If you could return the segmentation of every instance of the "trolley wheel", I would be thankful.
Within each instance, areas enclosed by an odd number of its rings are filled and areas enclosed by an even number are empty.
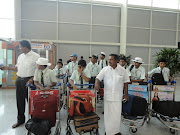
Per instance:
[[[170,129],[171,134],[175,134],[176,132],[176,130],[171,128]]]
[[[78,134],[83,135],[84,133],[84,131],[82,131]]]
[[[148,125],[151,119],[149,116],[148,116],[146,120],[147,122]]]
[[[133,134],[137,132],[137,128],[134,128],[130,127],[129,129],[130,133],[132,133]]]
[[[97,133],[97,129],[95,128],[92,129],[92,130],[95,135]]]

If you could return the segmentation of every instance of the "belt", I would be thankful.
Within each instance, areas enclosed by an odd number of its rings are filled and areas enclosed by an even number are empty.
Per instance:
[[[33,76],[27,77],[19,77],[18,75],[18,79],[19,78],[22,80],[30,78],[34,77]]]

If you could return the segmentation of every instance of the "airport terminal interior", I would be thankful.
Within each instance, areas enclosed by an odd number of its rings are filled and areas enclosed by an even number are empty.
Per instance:
[[[132,83],[128,85],[129,94],[143,98],[147,103],[146,114],[140,117],[126,117],[122,114],[121,118],[120,131],[121,135],[128,135],[132,134],[139,135],[172,135],[170,134],[180,135],[180,110],[177,106],[177,111],[179,111],[179,116],[167,116],[153,110],[152,107],[154,101],[155,93],[159,94],[158,103],[163,101],[180,103],[180,0],[0,0],[0,135],[28,135],[32,134],[24,127],[30,115],[30,105],[26,101],[25,112],[25,123],[15,128],[11,126],[17,122],[16,81],[19,77],[22,80],[27,77],[16,73],[21,71],[9,70],[14,67],[19,67],[18,61],[20,61],[19,56],[22,56],[24,45],[22,48],[21,40],[30,42],[31,50],[36,53],[41,57],[48,61],[47,68],[52,70],[55,78],[58,63],[62,65],[63,74],[60,79],[57,75],[57,82],[61,81],[61,86],[56,86],[62,91],[61,96],[66,96],[68,87],[67,80],[72,80],[73,68],[73,59],[71,66],[67,61],[73,58],[79,60],[85,60],[88,66],[95,60],[98,69],[96,75],[92,76],[94,68],[90,72],[90,79],[95,79],[105,67],[111,67],[111,60],[109,55],[114,54],[118,55],[118,67],[122,66],[119,61],[122,60],[126,61],[125,69]],[[72,135],[67,133],[68,106],[64,106],[64,97],[61,97],[61,102],[59,112],[56,112],[56,124],[51,130],[50,135]],[[93,135],[104,135],[106,130],[104,123],[104,97],[100,93],[96,94],[96,90],[92,89],[95,95],[92,102],[94,111],[101,119],[97,121],[99,127],[97,133],[91,132]],[[157,68],[159,63],[165,63],[166,71],[162,69],[158,72],[164,79],[163,84],[154,83],[153,78],[150,72]],[[135,68],[130,66],[137,63],[144,69],[139,73],[143,74],[140,79],[132,76],[138,74]],[[77,133],[74,124],[74,120],[70,120],[70,126],[74,135],[87,135],[91,133]],[[106,85],[115,85],[115,83],[104,85],[103,91],[107,96]],[[104,67],[99,63],[104,57],[106,64]],[[85,73],[76,71],[80,73],[79,80],[79,84]],[[118,134],[110,134],[106,133],[106,135],[120,135]],[[160,57],[166,59],[160,61]],[[143,80],[136,82],[131,80]],[[125,90],[127,88],[122,88],[121,91]],[[104,80],[104,84],[109,82]],[[116,125],[114,122],[110,125]],[[66,98],[69,99],[69,94]],[[166,77],[163,75],[167,73]],[[135,73],[133,74],[133,68]],[[30,88],[28,87],[30,94]]]

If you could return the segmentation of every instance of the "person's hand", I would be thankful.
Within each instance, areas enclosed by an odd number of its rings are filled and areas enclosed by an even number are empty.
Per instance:
[[[4,66],[0,68],[2,70],[8,70],[8,67],[6,66]]]
[[[41,86],[40,89],[42,91],[46,91],[46,89],[45,88]]]
[[[125,96],[124,94],[124,98],[128,101],[129,101],[129,97],[127,93]]]
[[[78,66],[77,70],[80,75],[81,75],[83,71],[83,67],[80,67]]]
[[[73,90],[77,90],[77,88],[74,84],[73,89]]]
[[[49,91],[50,90],[50,86],[48,85],[45,89],[45,91]]]
[[[55,76],[58,77],[60,75],[58,74]]]

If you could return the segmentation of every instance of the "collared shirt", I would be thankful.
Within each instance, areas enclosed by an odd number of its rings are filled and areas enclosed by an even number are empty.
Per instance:
[[[74,84],[81,84],[81,80],[80,75],[77,70],[75,70],[70,78],[72,81],[73,79]],[[83,71],[83,73],[87,78],[91,78],[90,71],[89,70],[85,68]],[[83,78],[83,84],[89,84],[89,80],[87,83]],[[87,88],[90,86],[83,86],[83,88]],[[80,86],[75,86],[78,88],[80,88]]]
[[[71,74],[76,70],[77,70],[78,65],[78,61],[77,60],[74,64],[74,61],[73,61],[69,63],[68,66],[69,73]]]
[[[168,76],[169,77],[170,76],[170,72],[169,68],[165,67],[162,69],[162,74],[163,76],[165,81],[168,82],[169,80]],[[155,73],[161,73],[161,68],[159,67],[156,68],[148,72],[148,75],[151,75]]]
[[[17,72],[17,76],[22,77],[27,77],[34,76],[35,71],[37,67],[36,64],[36,60],[37,62],[38,58],[40,58],[39,54],[36,53],[31,50],[31,51],[27,53],[28,54],[23,53],[18,57],[16,66],[18,70]]]
[[[105,100],[112,101],[121,101],[123,94],[124,83],[130,82],[129,78],[127,74],[127,73],[124,68],[117,64],[117,66],[114,70],[111,66],[104,67],[97,76],[96,78],[100,80],[100,81],[104,80],[104,96]]]
[[[65,72],[64,68],[57,69],[59,68],[56,67],[53,69],[55,76],[59,74],[61,75],[65,74]]]
[[[104,58],[104,60],[100,60],[98,64],[99,64],[99,67],[101,71],[104,67],[108,66],[107,65],[107,62]]]
[[[44,84],[45,86],[50,85],[52,85],[53,82],[57,82],[57,80],[53,71],[53,70],[47,68],[45,69],[42,71],[43,70],[36,69],[34,76],[34,79],[32,80],[40,82],[38,83],[41,84],[42,73],[43,71],[43,76]]]
[[[135,65],[133,68],[130,73],[131,73],[131,79],[134,80],[140,80],[138,79],[143,80],[145,79],[145,68],[140,65],[138,69],[135,68]],[[129,69],[131,66],[130,64]]]
[[[123,68],[125,68],[126,71],[129,77],[131,76],[130,70],[129,70],[128,66],[124,65]],[[118,64],[121,66],[119,63]]]
[[[90,72],[91,76],[92,77],[96,77],[100,71],[99,65],[97,63],[93,64],[92,62],[89,62],[86,67]]]

